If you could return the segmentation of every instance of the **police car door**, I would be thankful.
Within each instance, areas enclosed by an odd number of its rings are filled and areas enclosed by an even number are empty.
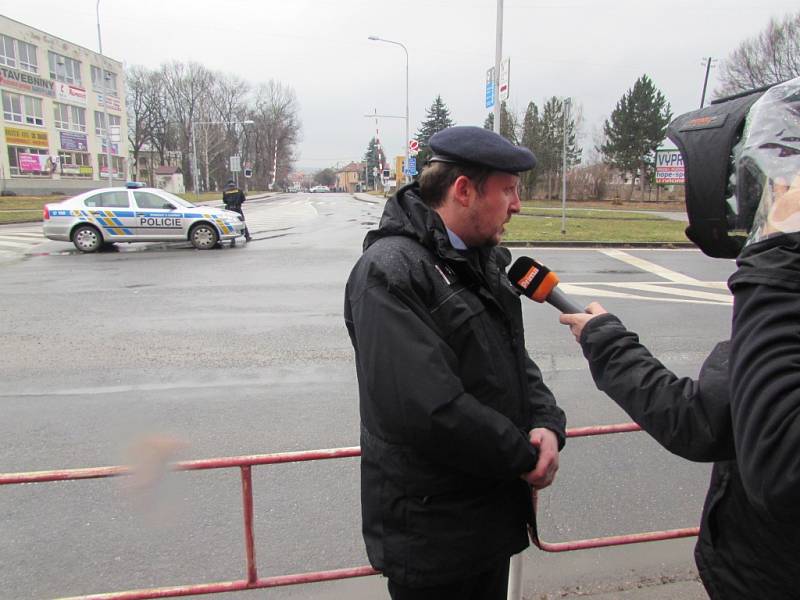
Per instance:
[[[141,236],[149,239],[170,240],[184,239],[183,226],[183,218],[181,210],[173,205],[169,200],[153,192],[134,190],[133,194],[135,202],[138,208],[136,212],[138,231]]]
[[[110,191],[101,191],[85,198],[83,203],[92,222],[99,226],[105,241],[128,241],[134,238],[137,233],[135,214],[130,205],[129,191],[125,190],[114,190]]]

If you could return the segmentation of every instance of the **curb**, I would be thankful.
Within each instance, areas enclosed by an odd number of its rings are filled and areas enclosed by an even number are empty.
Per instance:
[[[551,247],[555,248],[564,247],[589,247],[594,248],[598,247],[619,248],[664,248],[668,249],[691,248],[695,249],[697,247],[691,242],[624,242],[602,241],[540,241],[531,240],[527,241],[513,241],[503,242],[502,245],[509,248],[522,247]]]

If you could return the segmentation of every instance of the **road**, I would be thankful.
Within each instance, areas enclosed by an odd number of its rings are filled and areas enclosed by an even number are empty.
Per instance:
[[[293,194],[256,201],[244,207],[254,242],[208,251],[195,251],[187,244],[139,244],[91,255],[78,254],[68,244],[37,239],[6,253],[0,263],[0,342],[7,352],[0,366],[0,473],[126,463],[147,438],[157,435],[175,442],[177,460],[347,446],[358,444],[357,392],[351,347],[342,320],[343,286],[366,231],[377,224],[382,206],[339,194]],[[0,597],[16,600],[239,579],[244,566],[238,472],[227,470],[168,475],[154,488],[136,488],[125,478],[0,488]],[[595,298],[620,316],[667,365],[682,375],[695,376],[706,353],[729,332],[731,303],[724,283],[734,267],[730,261],[714,261],[693,250],[525,249],[513,251],[534,256],[560,273],[563,290],[583,304]],[[709,473],[708,466],[689,463],[668,454],[641,433],[571,441],[563,453],[558,481],[540,500],[540,535],[551,541],[697,525]],[[255,468],[256,546],[260,576],[366,565],[359,529],[358,461],[344,460]],[[524,597],[569,596],[656,581],[693,578],[692,540],[683,540],[550,556],[533,549],[525,553]],[[574,426],[622,422],[628,418],[594,387],[578,348],[550,305],[524,304],[528,347]],[[271,590],[270,599],[383,598],[384,581],[372,579]],[[0,228],[0,243],[21,231],[35,234],[37,226]],[[264,598],[265,592],[228,593],[224,598]]]

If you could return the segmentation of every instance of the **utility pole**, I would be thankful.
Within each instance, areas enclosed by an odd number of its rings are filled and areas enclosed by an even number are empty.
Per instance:
[[[494,110],[494,125],[493,129],[495,133],[500,133],[501,105],[499,97],[499,87],[502,56],[503,20],[503,0],[497,0],[496,44],[494,79],[494,95],[495,99]]]
[[[710,69],[712,65],[712,57],[708,57],[704,59],[706,68],[704,81],[702,93],[701,100],[700,108],[703,108],[706,92],[708,79],[709,77]]]
[[[105,133],[106,155],[108,178],[108,186],[113,187],[111,152],[110,125],[108,112],[107,108],[109,91],[106,82],[106,77],[105,60],[103,55],[99,11],[100,0],[97,0],[96,7],[99,54],[101,59],[100,74],[101,84],[103,91],[103,111],[105,123]]]

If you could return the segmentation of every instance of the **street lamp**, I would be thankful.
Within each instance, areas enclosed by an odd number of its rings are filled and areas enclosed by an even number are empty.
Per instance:
[[[197,163],[197,157],[195,137],[195,127],[198,125],[226,125],[224,124],[242,125],[253,124],[254,120],[245,120],[243,121],[192,121],[190,135],[191,133],[192,155],[192,169],[193,185],[196,199],[199,198],[198,185],[199,187]]]
[[[701,66],[705,66],[705,75],[702,94],[701,99],[701,103],[700,108],[703,108],[706,93],[708,78],[709,78],[710,68],[716,64],[716,60],[711,57],[704,57],[702,61]]]
[[[405,150],[405,181],[409,182],[409,149],[408,145],[410,140],[409,135],[409,64],[407,47],[399,42],[381,38],[376,36],[369,36],[368,39],[372,41],[376,41],[388,43],[400,46],[404,50],[406,58],[406,99],[405,122],[405,138],[404,142]]]
[[[97,0],[96,6],[97,26],[99,53],[101,59],[100,76],[102,82],[103,94],[103,111],[105,123],[105,136],[106,154],[108,178],[108,186],[113,187],[111,156],[110,123],[107,109],[108,97],[108,89],[105,82],[105,62],[102,48],[101,31],[99,13],[99,8],[100,0]]]

